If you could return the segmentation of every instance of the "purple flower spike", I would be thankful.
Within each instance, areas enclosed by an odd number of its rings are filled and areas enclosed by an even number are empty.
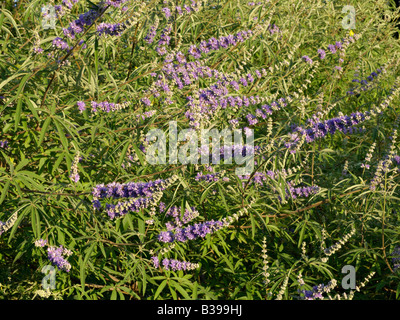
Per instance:
[[[82,101],[78,101],[77,103],[79,111],[82,113],[86,108],[85,107],[85,103]]]
[[[167,19],[169,19],[171,17],[171,13],[169,8],[165,7],[167,8],[163,8],[162,10],[164,13]]]
[[[70,263],[62,256],[64,255],[68,256],[72,254],[72,252],[61,245],[58,247],[52,246],[47,248],[48,255],[48,259],[56,266],[61,270],[68,272],[70,271],[71,267]]]
[[[326,52],[324,50],[320,49],[318,49],[318,53],[320,56],[320,58],[321,60],[325,58],[326,54]]]
[[[328,44],[328,50],[329,48],[330,52],[334,54],[335,52],[336,54],[336,49],[335,45],[330,44],[329,46]]]
[[[310,64],[311,66],[313,64],[313,60],[306,55],[305,55],[303,56],[302,57],[303,61],[304,61]]]

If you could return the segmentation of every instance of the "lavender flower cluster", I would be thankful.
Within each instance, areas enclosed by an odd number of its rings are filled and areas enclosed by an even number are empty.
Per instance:
[[[171,12],[169,8],[167,7],[166,7],[162,9],[162,11],[165,15],[166,19],[169,19],[171,16]]]
[[[263,104],[259,110],[259,108],[255,110],[255,114],[247,114],[246,118],[249,124],[250,125],[254,125],[258,123],[258,119],[266,119],[268,115],[271,115],[274,111],[282,109],[282,108],[287,106],[287,104],[285,98],[279,98],[277,101],[273,101],[270,105],[266,104]],[[255,105],[258,101],[258,97],[254,97],[254,99],[250,99],[251,104]],[[291,99],[290,95],[288,98]]]
[[[0,141],[0,148],[6,149],[7,147],[8,149],[9,144],[7,140],[4,140]]]
[[[63,0],[62,3],[62,5],[66,6],[68,9],[72,9],[73,5],[79,2],[79,0]]]
[[[182,242],[189,240],[193,240],[199,238],[199,237],[204,238],[207,234],[211,234],[223,228],[224,226],[223,222],[219,221],[210,220],[205,222],[199,223],[193,224],[195,225],[190,225],[185,228],[175,228],[174,231],[176,232],[170,231],[161,231],[157,239],[161,242],[167,243],[171,243],[175,241]]]
[[[66,12],[66,11],[62,5],[56,5],[54,6],[55,10],[55,11],[57,18],[61,18]]]
[[[377,187],[383,185],[384,175],[385,173],[389,172],[390,168],[392,164],[400,164],[400,157],[399,155],[389,156],[391,155],[386,155],[384,159],[379,162],[378,165],[377,169],[370,183],[370,189],[375,191]],[[400,172],[400,169],[397,170]]]
[[[168,259],[166,258],[162,260],[162,264],[165,270],[170,270],[170,269],[174,271],[181,270],[191,270],[195,269],[199,267],[199,264],[184,261],[180,261],[175,259]],[[160,262],[158,257],[154,256],[151,259],[155,268],[157,268],[160,266]]]
[[[276,33],[279,33],[280,31],[280,30],[278,26],[274,24],[270,24],[268,28],[268,30],[270,33],[272,35]]]
[[[106,212],[110,219],[114,219],[114,218],[123,216],[130,212],[138,212],[142,209],[148,208],[150,206],[154,203],[154,199],[152,195],[151,197],[143,198],[138,198],[130,199],[126,201],[122,202],[118,202],[115,206],[115,204],[106,204]],[[98,204],[97,202],[96,207],[94,208],[98,208]]]
[[[229,98],[212,96],[209,98],[211,92],[207,92],[206,97],[208,98],[201,97],[199,98],[201,109],[203,119],[209,113],[213,113],[218,107],[225,109],[228,101],[232,107],[237,106],[242,109],[242,100],[244,104],[247,108],[250,104],[254,105],[260,103],[262,99],[257,96],[248,98],[235,97],[240,99],[237,104],[231,102],[236,98],[228,97]],[[268,105],[264,104],[261,108],[257,109],[254,114],[250,113],[245,116],[250,126],[258,123],[259,119],[264,119],[271,114],[273,110],[278,110],[287,105],[285,98],[281,98]],[[335,45],[329,45],[328,50],[332,53],[336,53],[337,48],[343,50],[343,43],[338,41]],[[187,116],[194,125],[199,125],[195,118],[196,114],[187,111]],[[249,79],[241,78],[239,82],[245,87],[248,85],[248,81],[251,83],[254,79],[248,75]],[[321,49],[317,49],[321,59],[324,59],[326,55],[325,51]],[[310,64],[313,64],[312,59],[305,55],[301,58]],[[232,123],[237,123],[241,118],[229,120]],[[260,73],[257,69],[255,72],[258,78],[262,78]],[[232,86],[236,85],[236,90],[239,90],[238,84],[231,81]],[[220,96],[223,96],[227,94],[227,90],[224,90]],[[210,109],[205,108],[204,105],[211,105]],[[293,97],[288,96],[287,98],[290,102]],[[350,132],[358,129],[349,128]],[[343,41],[347,44],[349,40],[346,39]],[[188,106],[191,106],[191,98],[189,97],[190,102]],[[266,71],[262,70],[264,75]]]
[[[293,197],[291,198],[295,199],[299,197],[309,197],[310,195],[317,194],[320,189],[319,187],[315,185],[311,186],[295,187],[294,187],[292,183],[289,182],[289,189],[286,189],[286,199],[290,198],[288,197]]]
[[[198,3],[197,3],[193,0],[191,0],[191,6],[187,5],[184,5],[183,7],[185,10],[187,15],[188,14],[195,12],[198,12],[200,8]],[[166,7],[162,9],[162,11],[165,15],[166,19],[168,20],[171,18],[172,14],[171,10],[167,7]],[[175,9],[177,13],[177,14],[181,16],[185,14],[181,6],[176,6]]]
[[[59,269],[64,271],[69,272],[71,268],[71,264],[65,259],[67,258],[73,254],[74,253],[70,250],[60,245],[59,247],[53,246],[49,246],[47,249],[47,253],[49,261],[59,268]],[[43,247],[47,245],[47,240],[41,239],[35,241],[35,246],[38,247]]]
[[[349,116],[342,115],[338,117],[323,121],[319,121],[319,118],[309,119],[308,124],[312,128],[305,129],[299,126],[294,129],[290,135],[290,141],[285,144],[286,147],[290,149],[290,153],[295,153],[300,144],[305,143],[303,142],[309,143],[319,138],[324,138],[328,134],[332,135],[338,131],[345,133],[350,133],[357,132],[357,129],[352,127],[369,119],[371,114],[368,110],[367,112],[357,112],[353,113]]]
[[[162,71],[163,75],[158,75],[158,79],[148,90],[154,97],[160,97],[160,92],[157,87],[161,88],[167,95],[172,91],[165,80],[171,80],[180,89],[191,84],[200,78],[208,77],[209,78],[213,77],[219,81],[207,89],[200,90],[199,95],[199,106],[197,106],[195,99],[191,96],[185,97],[188,101],[188,109],[185,114],[190,121],[190,125],[195,128],[200,125],[199,120],[203,119],[208,120],[218,108],[226,109],[229,104],[234,110],[237,105],[239,107],[253,105],[263,101],[258,96],[247,98],[246,96],[240,97],[224,97],[229,93],[228,86],[237,91],[239,90],[239,85],[246,87],[255,81],[253,75],[249,73],[245,77],[241,77],[238,82],[233,80],[228,80],[228,76],[223,73],[204,65],[204,61],[196,61],[187,63],[185,56],[182,52],[178,51],[175,55],[171,54],[167,54]],[[279,103],[275,101],[270,106],[264,105],[265,113],[271,113],[275,109],[279,109]],[[258,78],[267,75],[266,69],[260,71],[255,69],[255,73]],[[265,119],[266,115],[261,109],[256,112],[257,116]],[[141,100],[146,105],[150,105],[151,101],[146,97]],[[174,102],[169,98],[164,100],[169,104]],[[173,64],[174,57],[179,64]],[[286,106],[282,97],[281,100],[284,106]],[[157,77],[156,72],[151,75]],[[250,120],[255,116],[248,116]]]
[[[216,221],[212,220],[187,226],[186,228],[182,228],[183,224],[189,222],[197,216],[198,212],[193,208],[186,210],[182,218],[180,218],[180,212],[183,210],[179,207],[171,207],[166,214],[167,216],[171,216],[175,218],[175,223],[166,223],[167,231],[163,231],[159,234],[158,239],[161,242],[168,243],[172,243],[169,248],[161,250],[161,254],[165,253],[175,246],[174,241],[183,242],[189,240],[193,240],[200,237],[204,238],[207,234],[211,234],[223,228],[228,226],[248,212],[246,207],[241,209],[239,212],[227,217],[223,218],[222,221]],[[174,260],[164,259],[162,264],[167,271],[170,266],[174,270],[190,270],[198,267],[198,264],[191,264],[181,265],[175,260],[171,266],[170,262]],[[157,256],[153,256],[151,259],[155,267],[159,268],[159,260]],[[165,205],[163,203],[162,209],[160,204],[160,212],[164,211]],[[249,204],[249,207],[253,205],[255,201],[251,200]]]
[[[167,25],[163,30],[161,34],[160,39],[157,46],[156,51],[161,56],[166,54],[167,52],[167,51],[166,47],[169,46],[171,38],[169,35],[172,30],[172,26],[171,25]]]
[[[147,34],[144,39],[148,44],[151,44],[154,40],[155,35],[156,37],[156,32],[159,25],[159,20],[156,16],[155,22],[150,28]]]
[[[344,46],[347,44],[352,43],[356,42],[355,41],[358,37],[358,35],[355,35],[355,37],[350,36],[350,37],[341,40],[343,41],[336,41],[335,44],[329,44],[327,47],[327,51],[328,51],[332,54],[336,54],[338,50],[344,50]],[[319,48],[317,51],[321,60],[325,59],[326,55],[326,50]]]
[[[209,156],[208,163],[217,163],[223,160],[228,164],[234,157],[239,156],[244,158],[245,157],[253,156],[260,146],[254,146],[243,144],[233,144],[231,145],[225,145],[215,152],[209,152],[208,154]],[[207,145],[198,148],[198,153],[201,157],[207,155],[208,147]]]
[[[202,170],[201,172],[198,172],[195,178],[196,181],[200,181],[213,182],[220,181],[221,179],[226,182],[226,181],[230,181],[228,177],[221,177],[224,175],[225,171],[207,174],[203,174]]]
[[[207,53],[213,50],[215,51],[223,48],[227,48],[230,46],[234,46],[239,43],[243,42],[252,36],[253,33],[250,29],[246,31],[240,31],[234,35],[222,36],[217,39],[213,37],[206,41],[201,42],[198,47],[195,45],[191,45],[188,52],[191,55],[196,59],[199,59],[203,53]]]
[[[36,247],[43,247],[48,244],[47,240],[41,239],[37,239],[39,240],[36,240],[34,244],[35,244]]]
[[[164,190],[175,179],[169,178],[165,180],[159,179],[154,181],[144,182],[137,182],[119,183],[113,182],[106,185],[102,184],[97,185],[93,190],[93,196],[98,199],[109,198],[115,198],[113,199],[125,198],[150,197],[155,192]]]
[[[78,164],[80,159],[80,155],[79,150],[74,158],[74,160],[71,169],[71,173],[69,177],[70,177],[73,182],[77,183],[79,181],[80,177],[78,171]]]
[[[396,246],[391,254],[392,258],[392,262],[394,267],[393,270],[393,272],[396,272],[400,267],[400,247],[398,246]]]
[[[61,38],[60,37],[56,37],[52,42],[53,47],[64,50],[68,51],[72,50],[72,46],[69,46],[68,43]]]
[[[56,266],[61,270],[63,270],[67,272],[69,272],[71,268],[71,264],[68,262],[64,256],[68,257],[72,255],[72,251],[68,250],[61,245],[58,247],[52,246],[47,248],[48,255],[48,259]]]
[[[176,10],[179,16],[183,16],[185,14],[189,14],[194,12],[198,12],[199,11],[199,7],[198,3],[197,3],[192,0],[192,6],[186,5],[185,5],[182,7],[186,10],[184,11],[183,11],[181,6],[176,6]]]
[[[243,113],[249,106],[260,104],[263,100],[258,95],[248,97],[244,95],[242,96],[227,96],[229,92],[228,86],[232,87],[235,91],[239,91],[239,83],[245,88],[255,81],[253,76],[249,73],[244,77],[240,77],[239,82],[233,81],[228,81],[224,78],[209,88],[201,90],[199,93],[198,105],[191,95],[187,97],[189,110],[184,115],[189,119],[191,126],[195,128],[200,125],[200,120],[208,120],[214,113],[217,109],[227,109],[228,107],[233,110],[241,109]],[[260,109],[256,109],[255,114],[250,113],[245,116],[250,126],[258,123],[258,119],[264,119],[275,110],[279,110],[287,105],[285,98],[281,98],[269,104],[263,104]],[[237,126],[241,117],[237,115],[237,119],[231,119],[230,122],[234,127]],[[258,78],[262,76],[260,71],[256,70],[255,72]],[[261,69],[262,73],[266,75],[266,69]]]
[[[174,222],[167,222],[165,225],[168,231],[172,231],[176,229],[176,228],[180,228],[185,224],[186,224],[195,218],[199,216],[199,212],[193,207],[190,208],[185,210],[183,215],[181,218],[181,211],[182,211],[181,207],[175,206],[172,207],[167,210],[166,215],[166,216],[170,216],[174,218]]]
[[[193,83],[193,81],[206,76],[211,77],[213,76],[211,67],[202,66],[202,62],[198,61],[186,63],[186,59],[182,52],[178,51],[175,56],[175,57],[179,64],[173,64],[172,62],[174,58],[173,54],[168,54],[165,61],[162,71],[163,75],[159,74],[158,77],[158,81],[155,81],[148,91],[155,97],[160,97],[160,92],[158,87],[167,94],[171,92],[170,88],[165,80],[165,79],[174,81],[177,87],[181,90],[185,85],[187,86]],[[152,103],[147,97],[142,99],[142,101],[145,105],[149,105]],[[168,97],[168,104],[172,103]],[[156,76],[155,72],[151,76]]]
[[[106,5],[118,8],[125,3],[129,1],[130,0],[105,0],[104,2]]]
[[[178,176],[174,175],[173,176],[164,180],[160,179],[154,181],[144,182],[131,182],[123,184],[114,182],[107,185],[101,184],[94,187],[92,192],[93,196],[93,205],[94,209],[101,209],[101,204],[99,199],[110,198],[118,199],[123,198],[131,198],[127,201],[123,202],[118,202],[118,204],[106,204],[106,209],[108,216],[112,219],[126,214],[130,211],[135,212],[153,205],[158,198],[158,195],[176,181],[177,177]]]
[[[239,179],[244,180],[249,180],[251,176],[251,179],[249,183],[250,184],[254,183],[254,184],[259,186],[263,186],[265,181],[268,179],[266,174],[262,172],[255,172],[253,176],[249,175],[242,176],[238,176]],[[245,184],[246,183],[243,183],[243,187]]]
[[[156,110],[149,110],[151,111],[147,111],[141,114],[136,115],[137,121],[143,120],[143,121],[155,115],[156,114]]]
[[[322,284],[316,285],[318,286],[313,286],[312,290],[299,290],[299,293],[301,293],[304,295],[304,299],[307,300],[313,300],[318,299],[322,300],[324,299],[323,295],[324,293],[328,293],[335,287],[337,282],[334,279],[327,284],[327,285]]]
[[[313,63],[313,61],[309,56],[305,55],[303,56],[302,57],[303,61],[304,61],[312,65]]]
[[[122,23],[110,24],[112,23],[100,23],[97,27],[96,29],[97,33],[100,37],[101,35],[110,36],[120,36],[123,31],[125,30],[126,26]]]
[[[254,2],[250,2],[246,5],[253,6],[255,6],[257,4]],[[264,4],[262,2],[258,2],[257,5],[261,5]]]
[[[379,68],[375,71],[377,72],[372,72],[367,78],[367,80],[363,79],[364,80],[360,80],[356,78],[352,80],[352,82],[359,83],[359,86],[356,87],[351,90],[347,91],[347,95],[353,95],[355,94],[359,91],[366,91],[368,87],[366,86],[369,84],[368,81],[372,82],[375,79],[381,74],[382,74],[382,69],[384,68]]]
[[[131,104],[130,103],[129,101],[122,103],[111,103],[107,101],[101,102],[99,102],[91,101],[91,105],[92,109],[91,108],[92,113],[97,113],[99,109],[104,112],[115,112],[115,111],[124,109]],[[86,104],[82,101],[78,101],[77,104],[78,108],[81,114],[86,108]]]
[[[311,195],[319,193],[320,188],[316,185],[312,186],[295,186],[294,182],[288,180],[288,188],[285,189],[286,196],[285,197],[286,200],[291,198],[294,199],[301,197],[307,198]],[[252,177],[250,176],[252,175],[240,176],[237,177],[242,180],[247,180],[251,179],[249,183],[250,184],[254,183],[257,186],[264,186],[264,183],[268,182],[268,177],[274,179],[278,177],[278,172],[275,172],[268,169],[267,173],[259,172],[255,172]],[[287,176],[287,172],[284,168],[281,173],[282,176],[285,177]],[[277,197],[280,201],[282,200],[280,196]],[[246,185],[243,181],[243,187]],[[271,188],[276,191],[274,187]]]
[[[75,39],[75,36],[84,32],[85,31],[85,27],[92,25],[97,18],[102,14],[103,10],[103,9],[96,10],[92,9],[80,15],[79,18],[73,21],[69,24],[68,28],[63,28],[63,35],[71,39]]]
[[[33,48],[33,52],[36,54],[40,54],[43,53],[44,50],[40,47],[38,46],[34,46]]]

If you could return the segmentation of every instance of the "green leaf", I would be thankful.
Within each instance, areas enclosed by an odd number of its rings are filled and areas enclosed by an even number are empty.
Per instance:
[[[145,165],[145,161],[142,154],[141,150],[138,148],[136,144],[132,144],[132,146],[134,149],[137,155],[142,166],[144,166]]]
[[[16,231],[18,227],[25,215],[29,213],[30,207],[26,208],[31,203],[28,203],[18,209],[15,213],[18,212],[24,208],[25,208],[24,210],[18,217],[11,230],[10,235],[8,241],[9,244],[11,240],[16,232]]]
[[[1,193],[0,200],[0,205],[3,202],[7,194],[10,184],[10,180],[6,181],[6,182]]]
[[[64,159],[65,157],[65,153],[64,152],[60,153],[60,154],[55,162],[53,167],[52,168],[52,174],[54,174],[54,171],[57,170],[57,169],[61,163]]]
[[[15,168],[15,170],[16,172],[20,170],[24,167],[29,163],[29,160],[25,158],[23,158],[18,164]]]
[[[197,300],[198,292],[198,284],[196,280],[193,285],[192,292],[192,298],[193,300]]]
[[[17,102],[17,106],[15,116],[15,129],[16,131],[19,124],[21,116],[22,108],[22,97],[19,97]]]
[[[110,300],[117,300],[117,291],[115,287],[114,290],[112,292]]]
[[[217,184],[219,191],[219,193],[218,193],[221,198],[227,213],[231,212],[230,211],[228,206],[227,203],[226,198],[225,200],[224,190],[221,185],[219,181]]]
[[[255,224],[255,220],[253,215],[251,213],[250,215],[251,225],[252,229],[251,227],[252,233],[252,239],[256,238],[255,237],[255,228],[256,228]]]
[[[0,89],[4,86],[9,82],[18,77],[18,76],[27,75],[27,73],[15,73],[14,75],[8,78],[1,83],[0,84]],[[17,96],[14,96],[14,100],[15,100]],[[8,104],[11,102],[12,102],[11,100]]]
[[[14,167],[15,169],[13,162],[12,164],[11,158],[10,158],[5,154],[1,151],[2,154],[4,158],[10,167],[10,172],[12,176],[14,173]]]
[[[120,287],[119,288],[119,289],[125,292],[138,299],[140,299],[140,298],[132,289],[122,286]]]
[[[96,242],[95,242],[93,243],[92,243],[87,252],[83,261],[81,261],[80,265],[80,278],[82,289],[83,291],[85,287],[86,271],[86,266],[89,259],[96,244]],[[81,260],[81,258],[79,259]]]
[[[66,136],[65,138],[65,133],[63,128],[61,124],[60,124],[58,120],[55,120],[55,124],[58,132],[58,137],[59,135],[62,144],[66,152],[68,152],[68,142]]]
[[[125,145],[122,151],[121,150],[121,154],[118,162],[118,168],[120,168],[124,159],[125,159],[126,153],[129,146],[129,142],[128,140],[125,144]]]
[[[5,16],[2,10],[0,10],[1,11],[0,20],[0,28],[3,24],[3,21]]]
[[[139,218],[138,221],[138,227],[140,235],[139,238],[142,243],[144,242],[145,226],[145,221],[141,218]]]
[[[17,23],[16,23],[11,14],[8,10],[3,10],[3,9],[1,10],[11,23],[15,29],[17,34],[20,39],[21,37],[21,35],[19,31]]]
[[[98,75],[98,39],[96,36],[95,41],[95,49],[94,53],[95,57],[95,68],[96,78]]]
[[[155,293],[154,298],[155,301],[157,298],[163,290],[167,283],[167,279],[165,279],[159,286]]]
[[[304,221],[301,229],[300,234],[300,235],[298,243],[298,247],[299,249],[302,244],[304,237],[305,230],[306,224]]]
[[[35,237],[35,238],[39,238],[41,234],[40,222],[40,218],[37,209],[34,207],[32,207],[31,212],[31,219],[32,229],[34,233]]]
[[[44,136],[46,132],[51,121],[51,117],[47,117],[47,118],[44,123],[40,133],[38,145],[39,146],[41,145],[44,139]]]
[[[26,105],[27,105],[30,110],[35,118],[38,120],[39,120],[39,118],[36,108],[38,108],[35,103],[26,96],[24,96]]]
[[[177,300],[177,295],[174,289],[175,287],[176,282],[172,280],[170,280],[169,283],[169,288],[171,293],[174,300]]]
[[[174,286],[182,295],[185,299],[190,300],[190,297],[188,293],[183,289],[179,283],[175,282],[174,281]]]

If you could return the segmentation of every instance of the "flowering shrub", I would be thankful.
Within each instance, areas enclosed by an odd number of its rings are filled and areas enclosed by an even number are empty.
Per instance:
[[[19,0],[1,8],[0,109],[0,298],[14,299],[398,299],[400,295],[399,255],[400,239],[400,153],[398,133],[400,118],[400,47],[393,22],[398,14],[385,0],[347,1],[300,0],[226,1],[169,0],[35,1]],[[191,163],[178,163],[169,134],[172,122],[190,134],[205,129],[239,129],[244,132],[243,144],[225,146],[207,140],[205,147],[216,148],[220,161],[204,163],[204,147],[194,146],[196,156]],[[148,154],[154,143],[146,134],[156,128],[166,135],[168,163],[149,162]],[[236,175],[240,163],[225,162],[233,153],[255,158],[252,174]],[[45,265],[56,267],[56,288],[50,292],[40,289]],[[343,28],[341,7],[351,4],[356,10],[355,30]],[[342,268],[347,265],[355,266],[357,286],[348,290],[342,286]],[[42,28],[44,4],[55,8],[55,28]],[[244,143],[254,132],[254,147]],[[178,145],[189,150],[189,141],[179,140]]]

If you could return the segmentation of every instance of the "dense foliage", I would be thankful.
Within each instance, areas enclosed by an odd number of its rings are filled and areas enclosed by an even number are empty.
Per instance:
[[[400,49],[395,23],[400,11],[385,0],[345,1],[314,0],[210,1],[65,0],[61,1],[20,0],[4,2],[0,15],[0,293],[1,299],[398,299],[400,295],[398,266],[400,259],[400,223],[399,76]],[[240,146],[255,157],[251,175],[236,175],[237,163],[182,163],[167,152],[167,163],[150,163],[147,155],[153,144],[145,135],[152,129],[162,130],[170,143],[171,124],[176,124],[178,131],[199,132],[203,129],[241,129],[246,136],[254,132],[254,146]],[[343,266],[355,266],[357,289],[342,288]],[[47,264],[56,268],[55,287],[47,291],[41,286]],[[356,29],[346,29],[344,5],[354,6]],[[50,14],[41,10],[46,4],[55,9],[55,28],[43,27]]]

